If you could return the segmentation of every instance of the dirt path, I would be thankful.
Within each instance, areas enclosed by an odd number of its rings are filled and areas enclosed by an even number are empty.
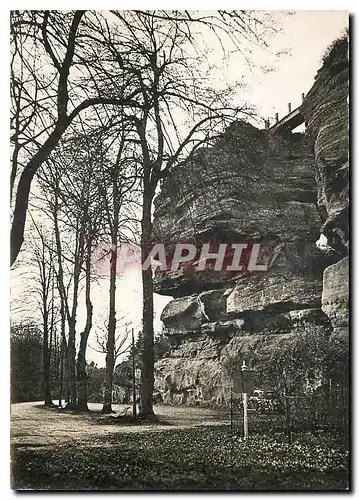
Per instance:
[[[87,414],[76,414],[68,412],[60,412],[55,409],[46,409],[41,402],[12,404],[11,409],[11,442],[18,447],[35,448],[41,446],[47,446],[61,442],[69,441],[76,443],[94,442],[96,438],[124,433],[153,431],[152,432],[208,425],[222,425],[228,422],[225,415],[210,409],[181,407],[157,406],[154,411],[164,423],[147,425],[124,425],[108,424],[108,417],[100,415],[101,404],[89,404],[91,412]],[[114,410],[119,414],[123,413],[129,405],[113,405]]]

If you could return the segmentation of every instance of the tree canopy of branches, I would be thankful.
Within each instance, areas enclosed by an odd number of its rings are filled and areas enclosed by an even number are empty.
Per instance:
[[[201,96],[201,84],[208,75],[204,66],[199,64],[196,46],[199,39],[198,30],[202,30],[202,37],[214,36],[226,54],[222,40],[229,39],[233,49],[241,52],[246,59],[250,59],[250,46],[243,47],[243,42],[264,43],[263,33],[269,28],[255,13],[248,11],[214,11],[205,15],[199,12],[177,11],[17,11],[11,11],[11,139],[12,147],[11,192],[14,197],[13,216],[11,232],[11,265],[15,262],[23,242],[26,214],[32,180],[75,119],[86,116],[86,110],[95,109],[95,115],[103,112],[116,115],[118,107],[126,107],[130,116],[151,104],[144,94],[151,100],[153,92],[147,86],[155,68],[158,74],[149,87],[159,90],[160,79],[171,73],[171,77],[152,103],[153,113],[161,101],[170,105],[171,98],[180,106],[193,111]],[[202,99],[202,107],[220,119],[220,109],[214,95],[207,103]],[[192,140],[191,135],[169,162],[174,163]],[[193,91],[187,96],[188,83],[199,87],[193,102]],[[195,78],[187,73],[190,66],[194,73],[196,65],[199,69]],[[156,127],[160,127],[158,112],[154,117]],[[159,175],[158,161],[155,177]],[[173,127],[178,134],[178,124]]]
[[[132,105],[132,99],[139,91],[132,92],[129,77],[124,76],[122,82],[122,90],[118,87],[117,97],[107,98],[97,94],[97,82],[102,80],[107,69],[100,64],[102,53],[98,51],[92,35],[87,26],[87,18],[92,16],[97,17],[96,13],[86,13],[82,11],[11,11],[11,90],[12,108],[11,125],[12,133],[11,137],[12,147],[11,192],[15,196],[11,234],[11,265],[15,262],[23,242],[27,208],[32,180],[59,142],[66,130],[83,111],[99,104],[122,105]],[[96,70],[96,78],[92,77]]]
[[[153,200],[162,180],[176,167],[193,156],[200,147],[208,147],[221,136],[226,125],[238,118],[252,115],[245,104],[235,104],[240,86],[214,81],[215,59],[220,53],[224,59],[233,51],[241,54],[246,61],[250,60],[251,44],[262,45],[268,26],[258,14],[250,11],[216,11],[205,13],[194,11],[13,11],[11,15],[11,50],[12,150],[11,191],[13,195],[13,208],[11,234],[11,264],[15,262],[23,242],[30,192],[34,177],[51,188],[50,210],[55,232],[57,262],[57,276],[63,316],[67,318],[69,329],[67,350],[73,353],[67,359],[74,360],[76,321],[80,276],[85,266],[87,321],[81,339],[86,344],[92,320],[92,307],[90,295],[90,257],[94,234],[106,234],[93,221],[106,215],[112,248],[111,263],[110,309],[108,331],[108,373],[113,373],[114,366],[116,259],[123,195],[135,189],[141,189],[131,200],[141,211],[140,222],[142,262],[149,256],[153,244],[152,221]],[[153,415],[152,398],[154,382],[153,284],[152,269],[142,269],[143,312],[143,337],[141,387],[141,412],[145,418]],[[73,255],[66,261],[72,263],[71,292],[72,303],[70,308],[68,291],[64,283],[64,242],[60,237],[60,228],[65,222],[73,228]],[[117,148],[116,160],[106,164],[108,158],[101,147],[104,130],[107,135],[105,151],[112,139],[113,148]],[[81,143],[92,153],[92,159],[83,158]],[[208,48],[216,44],[216,57]],[[77,398],[74,385],[71,390],[73,401]],[[83,348],[80,366],[84,367]],[[74,372],[73,362],[68,371]],[[123,219],[130,221],[128,213]]]

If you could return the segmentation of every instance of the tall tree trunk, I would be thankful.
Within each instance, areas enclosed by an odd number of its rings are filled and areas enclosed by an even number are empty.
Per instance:
[[[76,356],[76,323],[78,300],[79,283],[81,272],[81,264],[83,260],[84,242],[84,237],[82,227],[78,236],[78,245],[76,250],[75,257],[73,280],[73,295],[71,313],[69,310],[68,300],[64,283],[63,276],[62,262],[61,258],[62,252],[59,228],[57,218],[57,208],[55,205],[54,214],[54,223],[56,241],[58,258],[58,281],[61,300],[65,310],[69,329],[68,332],[68,338],[66,354],[66,376],[67,380],[69,397],[68,396],[66,409],[76,409],[77,405],[77,385]]]
[[[112,413],[112,401],[113,379],[115,364],[115,351],[116,347],[115,343],[116,337],[116,288],[117,266],[117,253],[118,239],[120,203],[118,187],[118,172],[113,172],[112,186],[113,188],[113,202],[112,209],[113,217],[112,226],[110,220],[111,236],[111,250],[110,273],[109,306],[109,313],[108,332],[106,350],[106,372],[105,385],[104,402],[102,411],[105,413]]]
[[[115,230],[113,230],[111,240],[112,244],[111,249],[110,274],[109,305],[109,313],[108,332],[106,350],[106,372],[105,385],[104,402],[102,411],[105,413],[112,413],[112,400],[113,378],[115,363],[115,343],[116,321],[116,284],[117,262],[117,234],[118,224],[114,223]]]
[[[92,326],[93,308],[91,300],[91,242],[89,241],[87,246],[86,265],[86,284],[85,289],[86,311],[86,324],[84,330],[81,334],[77,362],[78,401],[78,410],[83,411],[89,411],[87,399],[87,380],[88,378],[86,370],[86,351],[88,339]]]
[[[77,378],[76,355],[76,323],[78,300],[79,281],[80,279],[82,258],[84,245],[84,239],[82,229],[79,235],[79,241],[77,251],[75,257],[73,284],[73,298],[71,314],[69,321],[68,353],[68,364],[67,362],[70,393],[70,400],[67,406],[68,409],[77,409]]]
[[[66,306],[64,302],[64,298],[63,293],[60,292],[61,308],[60,306],[61,326],[61,336],[62,340],[61,345],[61,378],[60,387],[59,402],[59,406],[61,406],[62,397],[64,391],[65,395],[64,398],[66,402],[69,402],[69,389],[67,373],[67,369],[68,347],[66,337],[66,312],[65,310]],[[58,286],[60,291],[61,286],[59,282]],[[65,392],[64,389],[64,384],[65,386]]]
[[[132,397],[133,413],[133,417],[137,419],[137,415],[136,394],[136,376],[135,355],[135,347],[134,334],[134,330],[132,327],[131,331],[132,349],[131,357],[132,359]]]
[[[75,323],[71,317],[71,321],[69,325],[69,332],[67,353],[66,362],[66,369],[68,382],[69,392],[69,398],[67,406],[67,409],[75,409],[77,404],[76,369],[76,334]]]
[[[46,310],[43,315],[43,322],[44,320],[43,329],[43,382],[44,404],[46,406],[53,406],[51,394],[50,381],[50,360],[49,343],[48,320],[48,316]]]
[[[153,314],[154,310],[153,301],[153,284],[152,271],[151,266],[146,270],[142,270],[143,311],[143,339],[142,362],[141,378],[140,401],[140,415],[145,418],[153,418],[154,414],[153,406],[154,372],[154,359],[153,340],[154,336],[153,327]],[[141,242],[142,264],[151,250],[152,242],[152,223],[151,218],[152,192],[145,184],[143,198],[143,214],[141,224]]]
[[[65,353],[65,364],[64,369],[65,373],[66,401],[66,408],[70,408],[76,405],[77,401],[76,386],[76,365],[75,361],[76,357],[75,342],[75,325],[72,314],[70,314],[67,294],[64,282],[64,274],[62,260],[62,247],[58,219],[58,213],[59,209],[58,196],[59,188],[58,181],[56,178],[57,184],[54,190],[55,197],[53,210],[55,238],[56,244],[56,252],[58,260],[58,273],[57,271],[58,286],[61,302],[61,331],[64,344],[66,348]],[[67,343],[65,337],[65,322],[66,318],[69,328]]]
[[[66,347],[63,341],[61,343],[61,352],[60,371],[60,378],[59,397],[59,406],[61,409],[62,405],[63,390],[64,374],[64,365],[65,349]]]
[[[51,291],[50,314],[50,329],[49,352],[50,363],[53,357],[53,361],[56,374],[57,351],[56,341],[55,322],[54,294],[55,289],[54,274],[52,267],[51,274],[52,272],[51,279]]]

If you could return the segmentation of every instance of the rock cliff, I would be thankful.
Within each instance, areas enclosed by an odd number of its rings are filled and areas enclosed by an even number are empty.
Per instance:
[[[349,235],[348,227],[349,195],[349,170],[348,151],[349,147],[348,112],[349,78],[348,43],[345,37],[334,42],[324,59],[323,65],[318,72],[313,86],[307,95],[302,106],[302,112],[306,119],[306,134],[313,147],[316,163],[316,178],[318,189],[318,211],[321,217],[322,224],[321,231],[328,239],[329,243],[342,253],[347,250]]]
[[[198,248],[203,243],[217,245],[221,243],[260,242],[261,260],[269,265],[266,273],[251,273],[245,268],[237,272],[217,271],[210,267],[202,271],[196,270],[196,262],[182,265],[177,271],[156,272],[155,292],[175,297],[164,309],[161,318],[172,343],[171,353],[155,364],[157,397],[165,403],[222,405],[228,402],[231,382],[226,367],[229,359],[253,359],[256,353],[270,352],[272,347],[287,342],[301,331],[308,330],[314,335],[324,333],[329,336],[333,331],[343,336],[347,334],[348,320],[347,259],[340,260],[346,252],[348,237],[347,111],[346,107],[347,79],[342,45],[331,50],[318,74],[316,80],[303,105],[308,133],[276,136],[242,121],[233,122],[214,147],[201,150],[163,182],[161,192],[155,201],[154,238],[170,247],[178,243],[192,242]],[[333,248],[324,252],[315,246],[321,232]]]

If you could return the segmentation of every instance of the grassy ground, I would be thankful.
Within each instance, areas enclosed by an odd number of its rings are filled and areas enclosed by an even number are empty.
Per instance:
[[[162,424],[117,425],[98,413],[100,406],[92,405],[92,413],[79,415],[46,409],[35,403],[21,403],[12,406],[12,427],[13,487],[19,489],[96,490],[257,490],[290,489],[345,490],[348,486],[348,455],[344,447],[335,439],[323,433],[314,436],[308,432],[296,433],[290,445],[282,433],[274,430],[269,434],[253,433],[248,441],[244,441],[239,433],[231,434],[228,422],[219,412],[197,408],[156,407],[156,413],[161,416]],[[114,407],[120,412],[124,408]]]

